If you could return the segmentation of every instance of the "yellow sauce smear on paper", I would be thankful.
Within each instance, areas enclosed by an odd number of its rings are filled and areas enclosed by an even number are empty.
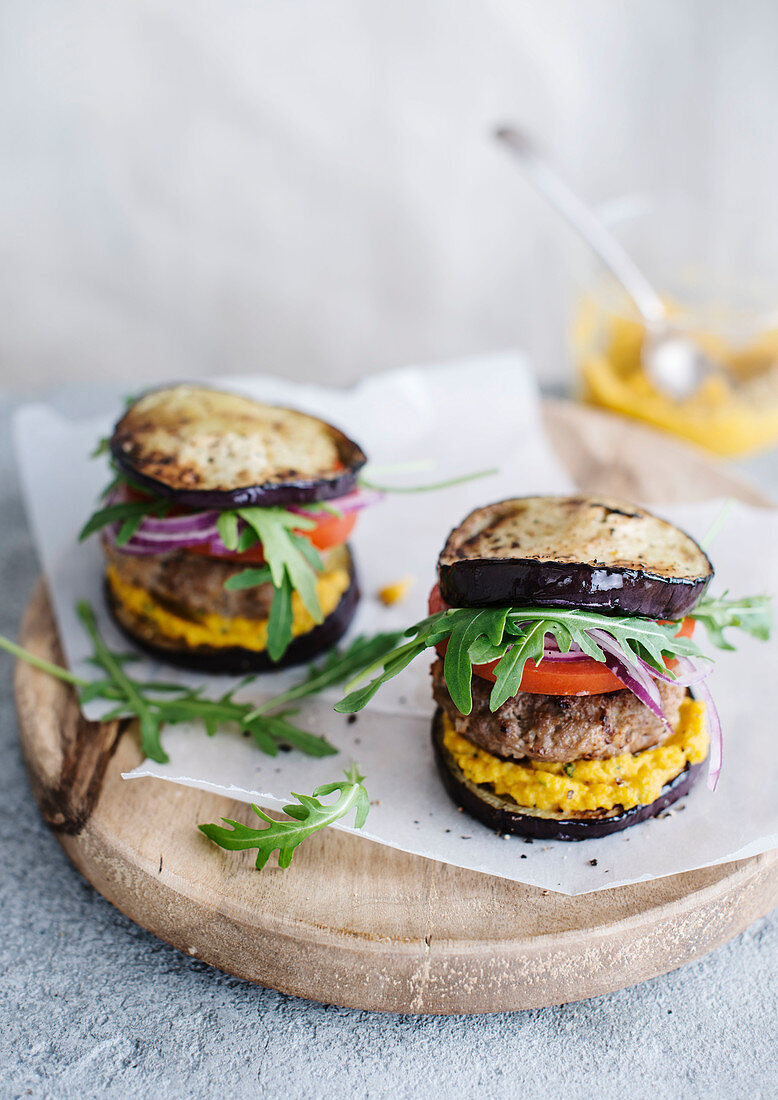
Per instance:
[[[267,621],[239,617],[229,618],[211,613],[202,614],[196,621],[181,617],[161,605],[143,588],[129,584],[121,579],[113,567],[109,567],[106,572],[112,592],[118,603],[134,614],[152,622],[160,633],[171,639],[182,640],[190,647],[205,646],[220,648],[236,646],[255,651],[265,650],[267,643]],[[334,611],[350,584],[350,578],[347,568],[337,568],[319,575],[316,586],[320,605],[325,618]],[[292,633],[294,637],[310,632],[317,624],[302,603],[298,593],[294,591],[292,597]]]
[[[487,784],[499,795],[512,797],[520,806],[570,814],[586,810],[611,809],[620,805],[626,810],[636,806],[649,804],[658,798],[664,785],[681,773],[688,764],[693,765],[706,759],[710,741],[705,726],[705,708],[702,702],[687,699],[682,703],[679,721],[674,733],[660,746],[635,754],[628,753],[606,759],[581,760],[567,765],[530,760],[511,762],[500,759],[479,748],[456,732],[448,717],[444,715],[444,744],[468,780],[476,784]]]

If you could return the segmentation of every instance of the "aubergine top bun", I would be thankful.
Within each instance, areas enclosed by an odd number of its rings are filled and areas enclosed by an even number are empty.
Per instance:
[[[531,496],[503,501],[474,510],[449,536],[437,563],[442,598],[451,606],[541,606],[590,609],[606,613],[643,616],[654,619],[678,619],[691,610],[704,593],[713,575],[713,567],[701,547],[682,530],[642,508],[617,499],[579,494],[574,496]]]
[[[134,481],[154,494],[193,508],[225,508],[253,504],[266,506],[321,501],[344,495],[355,487],[357,475],[367,458],[357,443],[327,422],[292,409],[263,404],[246,397],[193,385],[183,384],[148,392],[135,401],[116,425],[109,446],[117,466]]]

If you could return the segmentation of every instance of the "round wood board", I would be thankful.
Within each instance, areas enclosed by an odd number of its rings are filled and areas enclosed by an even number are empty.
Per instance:
[[[225,816],[249,822],[250,807],[222,797],[149,779],[124,782],[119,775],[141,762],[132,722],[90,723],[81,717],[71,689],[21,662],[16,669],[16,693],[22,742],[32,786],[43,814],[75,865],[106,898],[139,924],[184,951],[233,974],[291,994],[354,1008],[416,1013],[470,1013],[523,1009],[578,1000],[609,992],[676,968],[724,943],[778,904],[778,853],[574,898],[415,857],[332,830],[311,838],[298,851],[291,869],[255,871],[251,853],[227,854],[207,841],[195,824]],[[764,498],[699,452],[658,433],[607,414],[561,402],[547,402],[544,415],[561,458],[580,487],[645,499],[696,499],[730,494],[760,505]],[[21,643],[56,663],[63,661],[45,585],[38,582],[21,626]]]

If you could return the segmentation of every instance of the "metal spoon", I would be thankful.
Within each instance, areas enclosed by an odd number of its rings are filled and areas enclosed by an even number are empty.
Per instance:
[[[621,284],[634,303],[645,324],[646,331],[641,354],[643,368],[653,383],[675,399],[682,399],[694,393],[708,376],[719,370],[719,366],[704,352],[697,342],[674,327],[665,305],[653,287],[619,242],[583,201],[569,187],[527,134],[511,126],[496,130],[496,137],[507,144],[520,160],[528,176],[542,194],[582,237]]]

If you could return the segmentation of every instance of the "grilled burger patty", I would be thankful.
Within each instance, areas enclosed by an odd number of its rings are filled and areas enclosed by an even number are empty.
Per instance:
[[[492,684],[479,676],[472,677],[473,708],[469,716],[461,715],[451,700],[443,675],[443,661],[438,658],[432,667],[433,695],[436,702],[444,709],[458,733],[487,751],[500,756],[564,763],[584,759],[606,758],[624,753],[635,753],[659,744],[669,735],[666,727],[628,690],[590,696],[560,696],[520,693],[492,713],[488,707]],[[663,708],[673,726],[677,724],[686,689],[677,685],[657,681]]]
[[[211,613],[227,618],[268,619],[275,590],[270,582],[246,589],[230,591],[223,588],[229,577],[244,571],[246,563],[218,559],[190,553],[185,550],[145,556],[135,556],[117,551],[104,539],[104,548],[107,564],[115,569],[119,578],[126,583],[144,589],[159,603],[185,618]],[[346,564],[350,560],[345,545],[323,553],[325,571]]]

